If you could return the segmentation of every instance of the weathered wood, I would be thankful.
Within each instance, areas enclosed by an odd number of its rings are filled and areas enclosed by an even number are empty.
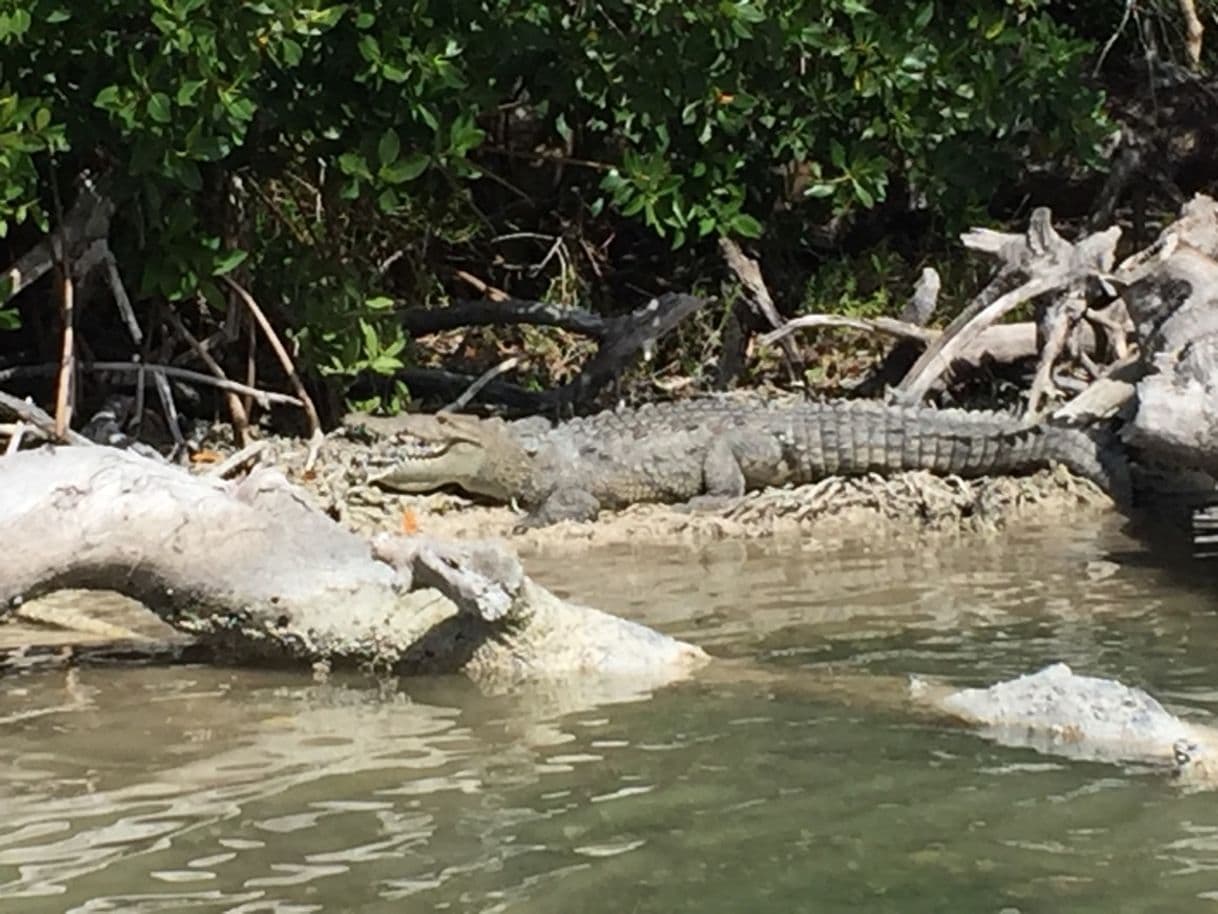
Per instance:
[[[555,675],[583,671],[635,675],[656,683],[679,677],[705,660],[704,652],[633,623],[561,601],[527,578],[511,555],[491,544],[464,546],[421,539],[383,538],[372,546],[312,508],[306,496],[273,471],[257,471],[237,485],[199,476],[116,449],[67,447],[23,452],[0,459],[0,541],[5,544],[5,572],[0,581],[0,609],[66,586],[113,590],[138,600],[176,628],[236,659],[355,664],[399,672],[466,672],[476,676]]]
[[[1089,278],[1106,274],[1112,267],[1121,229],[1114,227],[1071,244],[1053,229],[1050,210],[1042,207],[1033,212],[1027,232],[1018,235],[977,228],[962,235],[965,246],[996,256],[1001,262],[999,272],[974,300],[924,352],[894,392],[894,400],[903,403],[919,403],[942,374],[974,344],[984,331],[1018,306],[1046,294],[1064,290],[1066,295],[1075,294]],[[1047,377],[1051,364],[1042,369]]]
[[[1137,385],[1137,410],[1125,431],[1128,441],[1162,461],[1218,474],[1218,203],[1200,194],[1183,207],[1180,219],[1165,228],[1155,245],[1123,262],[1114,275],[1136,328],[1144,375]]]

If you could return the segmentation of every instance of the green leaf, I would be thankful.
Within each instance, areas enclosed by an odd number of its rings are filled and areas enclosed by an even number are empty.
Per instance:
[[[399,200],[397,194],[391,189],[385,189],[379,196],[377,202],[381,211],[385,213],[391,213],[396,211],[399,206]]]
[[[99,91],[94,101],[94,106],[104,109],[112,109],[119,103],[119,87],[116,85],[110,85]]]
[[[731,228],[733,232],[747,238],[758,238],[762,235],[763,228],[760,222],[750,215],[743,213],[737,213],[733,218],[731,224]]]
[[[339,168],[344,174],[363,178],[371,181],[372,176],[364,157],[358,153],[348,152],[339,156],[338,161]]]
[[[21,329],[21,322],[20,313],[14,309],[6,309],[0,308],[0,331],[13,331]]]
[[[830,140],[830,159],[833,165],[838,168],[844,170],[846,169],[846,151],[840,142],[836,140]]]
[[[212,276],[222,276],[230,272],[246,260],[248,256],[247,251],[237,249],[229,252],[215,260],[212,271]]]
[[[199,79],[195,80],[186,80],[182,82],[176,94],[176,100],[178,105],[184,107],[193,106],[196,98],[199,93],[206,84],[206,80]]]
[[[164,93],[154,93],[148,100],[147,105],[148,115],[155,121],[159,123],[166,124],[170,122],[172,118],[171,102],[168,96]]]
[[[378,144],[378,157],[382,166],[390,165],[397,160],[400,152],[400,140],[397,133],[393,128],[389,128],[383,134]]]
[[[303,50],[300,44],[294,40],[285,38],[282,43],[281,48],[281,52],[284,63],[290,67],[295,67],[301,62],[303,55]]]
[[[417,178],[427,169],[431,161],[429,156],[420,152],[415,152],[404,159],[400,159],[388,166],[383,167],[377,172],[380,178],[390,184],[399,184],[408,182]]]
[[[399,358],[386,354],[382,354],[375,357],[370,361],[369,366],[374,372],[384,375],[390,375],[403,368],[404,364]]]
[[[379,338],[374,327],[366,321],[360,319],[359,326],[363,338],[364,350],[366,354],[373,357],[380,352]]]
[[[365,307],[371,310],[385,310],[392,309],[395,305],[395,299],[385,296],[375,296],[365,300]]]

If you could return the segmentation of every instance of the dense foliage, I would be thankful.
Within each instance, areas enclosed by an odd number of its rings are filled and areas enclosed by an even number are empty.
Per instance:
[[[554,3],[537,0],[351,0],[92,0],[0,0],[0,231],[27,241],[53,220],[53,181],[66,197],[82,170],[100,176],[120,208],[113,241],[138,296],[225,302],[214,277],[240,266],[293,329],[315,369],[343,374],[369,369],[389,374],[400,366],[405,343],[391,313],[395,297],[413,303],[438,297],[437,265],[502,233],[528,231],[650,234],[686,251],[717,234],[760,237],[781,213],[787,243],[836,214],[873,207],[898,190],[902,201],[959,222],[1031,162],[1089,158],[1105,128],[1100,96],[1083,78],[1096,47],[1059,23],[1044,0],[898,0],[881,6],[861,0],[753,0]]]

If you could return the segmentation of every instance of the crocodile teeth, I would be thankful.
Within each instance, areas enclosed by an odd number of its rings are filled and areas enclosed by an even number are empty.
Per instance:
[[[395,457],[407,460],[420,460],[433,459],[441,455],[448,449],[447,444],[432,442],[412,436],[403,436],[395,442]]]

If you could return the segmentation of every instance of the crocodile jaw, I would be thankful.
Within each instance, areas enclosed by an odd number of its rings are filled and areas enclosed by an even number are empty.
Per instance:
[[[409,493],[429,492],[450,484],[456,484],[469,491],[495,496],[500,494],[494,491],[483,491],[481,471],[485,461],[486,451],[478,445],[465,441],[431,442],[402,435],[392,452],[392,464],[385,469],[368,473],[369,481],[393,490]]]
[[[447,485],[457,485],[467,492],[486,496],[506,502],[518,494],[520,473],[527,469],[527,459],[517,444],[508,438],[496,420],[480,420],[473,417],[439,414],[411,416],[386,455],[388,464],[367,474],[368,481],[389,489],[409,493],[432,492]]]

